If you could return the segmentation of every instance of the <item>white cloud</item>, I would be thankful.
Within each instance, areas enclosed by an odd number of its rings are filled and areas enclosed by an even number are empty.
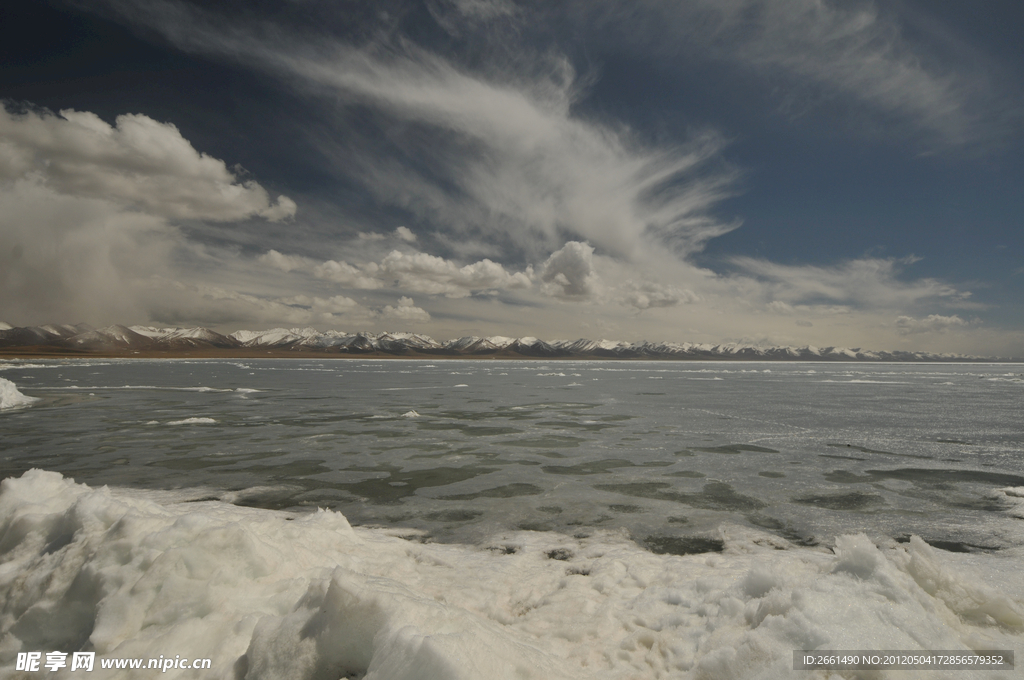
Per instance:
[[[311,274],[316,278],[341,284],[346,287],[367,290],[380,288],[383,283],[375,276],[379,270],[378,266],[372,262],[359,266],[355,266],[343,261],[330,260],[322,262],[307,257],[283,254],[273,249],[257,257],[257,261],[284,272],[299,271]]]
[[[596,291],[598,284],[598,277],[593,268],[593,260],[594,248],[586,243],[570,241],[548,258],[542,266],[540,272],[541,280],[547,284],[546,291],[550,294],[562,297],[583,298],[592,296]]]
[[[135,318],[142,311],[133,282],[167,271],[167,263],[180,243],[180,236],[163,218],[125,209],[103,200],[70,196],[56,192],[37,176],[12,182],[0,182],[0,305],[7,320],[20,325],[59,322],[113,323]]]
[[[311,302],[311,309],[318,314],[346,314],[360,309],[362,307],[354,300],[347,297],[338,295],[327,298],[314,297]]]
[[[767,310],[775,315],[790,316],[798,314],[809,315],[820,317],[825,317],[850,314],[853,310],[852,306],[845,305],[813,304],[802,304],[794,305],[778,300],[773,300],[766,305]],[[764,296],[771,294],[761,290],[760,293],[752,293],[753,297]]]
[[[411,243],[416,241],[417,237],[411,230],[404,226],[400,226],[395,229],[395,235],[400,239],[407,242]]]
[[[788,303],[778,300],[774,300],[767,304],[768,309],[776,314],[791,315],[795,313],[794,307]]]
[[[631,281],[627,284],[624,299],[626,303],[640,310],[655,308],[673,307],[682,304],[689,304],[699,302],[701,298],[691,290],[654,282],[635,283]]]
[[[797,117],[808,110],[840,104],[847,112],[846,119],[861,118],[870,130],[888,129],[902,136],[913,130],[942,145],[958,145],[1014,133],[1007,123],[994,80],[976,56],[952,47],[937,35],[909,37],[901,24],[900,12],[911,11],[908,5],[860,0],[687,0],[625,0],[597,5],[583,1],[575,4],[576,10],[604,28],[610,40],[629,43],[638,51],[707,60],[734,65],[763,78],[766,87],[777,96],[784,111]]]
[[[495,18],[512,16],[518,13],[518,7],[510,0],[450,0],[451,4],[463,15],[484,20],[490,20]]]
[[[784,305],[801,305],[824,306],[845,305],[869,309],[905,309],[924,300],[942,299],[952,303],[961,303],[972,294],[931,278],[904,280],[901,276],[904,265],[912,263],[914,259],[868,258],[848,261],[834,266],[784,265],[746,257],[738,257],[730,260],[739,269],[757,280],[753,285],[745,285],[741,277],[734,278],[734,283],[745,287],[747,293],[769,298],[769,307],[777,313],[786,311]]]
[[[285,272],[306,269],[311,265],[310,259],[298,256],[283,254],[276,250],[272,249],[258,257],[258,261]]]
[[[631,258],[640,240],[668,242],[682,254],[701,249],[706,241],[738,227],[738,223],[717,221],[709,211],[735,191],[736,172],[719,157],[725,141],[713,132],[699,132],[683,143],[648,142],[624,126],[610,126],[576,115],[574,107],[583,88],[566,58],[553,53],[523,58],[523,64],[484,64],[477,72],[405,41],[381,45],[379,50],[357,49],[338,41],[291,38],[280,31],[269,35],[250,25],[226,25],[215,15],[181,5],[128,2],[119,6],[132,20],[160,31],[181,48],[235,60],[274,75],[322,101],[326,118],[341,129],[352,130],[345,117],[348,106],[372,109],[376,118],[360,134],[318,138],[323,156],[334,159],[334,168],[383,201],[414,212],[421,220],[463,237],[484,236],[533,259],[571,239],[587,241],[617,257]],[[372,137],[374,131],[386,131],[386,141]],[[402,130],[425,130],[432,134],[403,134]],[[405,163],[397,157],[421,159],[422,163]]]
[[[143,115],[120,115],[113,127],[89,112],[62,111],[62,117],[40,110],[17,114],[1,108],[0,121],[0,306],[18,324],[85,321],[93,324],[148,322],[155,309],[173,307],[166,302],[181,291],[173,285],[156,292],[150,284],[153,280],[174,281],[180,274],[175,270],[206,258],[198,244],[190,242],[174,222],[179,219],[219,222],[257,217],[278,220],[294,215],[294,204],[286,196],[271,204],[265,190],[255,182],[239,181],[222,161],[196,151],[173,125],[159,123]],[[268,254],[270,264],[282,270],[296,265],[280,253]],[[212,305],[200,303],[195,318]]]
[[[167,325],[205,325],[217,327],[229,326],[231,330],[237,330],[237,325],[253,325],[267,327],[278,325],[335,325],[345,319],[335,317],[330,311],[317,310],[313,307],[318,304],[314,298],[302,295],[282,298],[270,298],[207,285],[193,285],[163,278],[155,278],[147,282],[141,296],[147,309],[148,320]]]
[[[483,231],[532,256],[555,246],[567,232],[620,257],[631,257],[638,239],[663,238],[684,253],[701,249],[707,240],[732,230],[737,224],[717,222],[707,211],[733,192],[734,171],[710,167],[724,143],[716,135],[706,135],[682,147],[647,148],[626,130],[610,130],[571,116],[574,88],[568,64],[557,64],[549,80],[511,85],[490,82],[462,72],[430,55],[421,55],[395,63],[327,65],[303,63],[296,66],[321,85],[379,106],[391,116],[439,128],[444,134],[430,140],[460,139],[452,149],[434,150],[425,147],[417,151],[445,163],[424,175],[383,163],[377,157],[357,159],[359,178],[382,199],[412,206],[423,217],[465,233]],[[455,194],[441,188],[442,183],[458,188]],[[481,149],[468,156],[460,148]]]
[[[729,58],[740,60],[751,68],[762,71],[779,70],[861,101],[878,110],[898,116],[953,143],[969,142],[971,121],[968,112],[970,96],[975,89],[971,83],[932,64],[901,35],[901,29],[891,16],[885,16],[873,2],[823,2],[819,0],[797,0],[781,3],[764,0],[742,0],[718,5],[723,22],[722,31],[735,30],[738,34]]]
[[[254,295],[210,285],[194,285],[160,278],[147,281],[143,295],[151,319],[163,324],[174,325],[202,324],[223,327],[229,325],[225,330],[237,330],[237,325],[254,325],[264,327],[283,324],[290,325],[306,325],[360,330],[375,326],[382,320],[391,321],[425,322],[431,320],[427,312],[414,306],[412,299],[402,297],[397,307],[387,306],[380,308],[368,307],[346,296],[340,295],[323,297],[302,294],[279,297]]]
[[[48,112],[29,111],[18,115],[0,107],[0,143],[5,161],[0,163],[0,181],[36,176],[53,190],[63,195],[101,199],[165,218],[235,221],[258,216],[277,221],[292,217],[296,211],[296,204],[285,195],[272,202],[264,188],[254,181],[242,181],[229,171],[223,161],[196,151],[173,124],[158,122],[142,114],[119,115],[113,127],[92,113],[62,110],[59,117]]]
[[[379,270],[378,266],[374,263],[368,263],[360,267],[353,266],[343,261],[342,262],[331,260],[312,266],[312,272],[316,278],[323,279],[339,283],[344,286],[359,289],[374,289],[382,287],[382,282],[376,276]]]
[[[425,323],[431,320],[430,315],[423,309],[415,306],[414,300],[408,297],[399,298],[397,307],[385,306],[381,313],[381,317],[387,321],[397,321],[411,323]]]
[[[531,283],[528,276],[522,272],[510,273],[501,265],[486,259],[460,267],[452,261],[420,252],[406,254],[394,249],[380,263],[381,276],[393,277],[400,288],[428,294],[441,294],[451,297],[464,297],[476,291],[496,289],[520,289],[530,287]]]
[[[70,314],[156,314],[185,323],[326,324],[430,323],[429,331],[479,323],[490,333],[564,334],[564,328],[617,331],[628,340],[744,337],[754,327],[767,338],[787,337],[796,324],[818,343],[857,342],[959,326],[924,316],[936,308],[962,307],[967,293],[939,280],[911,278],[906,260],[864,258],[831,266],[781,265],[751,258],[733,259],[734,273],[716,273],[697,267],[686,257],[738,224],[711,214],[736,188],[737,173],[722,160],[723,137],[698,129],[685,142],[654,141],[588,111],[582,100],[588,85],[559,53],[482,53],[473,67],[419,48],[406,39],[383,39],[357,48],[327,39],[290,36],[286,27],[263,28],[234,17],[221,21],[195,3],[116,0],[128,21],[154,27],[180,47],[271,73],[298,92],[335,170],[368,191],[367,203],[394,208],[418,230],[368,222],[337,206],[334,234],[366,229],[328,255],[319,255],[315,220],[307,220],[291,247],[318,259],[271,250],[260,256],[261,270],[252,277],[252,259],[228,248],[181,265],[200,249],[173,226],[177,218],[218,222],[258,217],[279,221],[295,213],[293,203],[231,173],[224,162],[195,150],[173,125],[138,115],[120,116],[113,126],[88,113],[8,115],[0,123],[0,202],[0,273],[6,309],[31,310],[63,322]],[[899,34],[894,23],[865,2],[736,0],[600,2],[612,24],[625,13],[653,17],[697,53],[749,69],[788,90],[859,102],[955,142],[969,137],[971,119],[961,75],[932,67]],[[540,9],[499,0],[453,0],[463,18],[509,25]],[[137,291],[153,273],[177,284]],[[629,20],[615,25],[618,33],[634,35]],[[636,313],[686,304],[685,311]],[[268,248],[255,233],[244,245]],[[685,331],[665,321],[686,316]],[[548,295],[587,304],[553,304]],[[638,41],[658,32],[635,31]],[[350,125],[356,108],[362,125]]]
[[[443,295],[454,298],[465,297],[477,292],[495,290],[516,290],[530,288],[532,271],[510,273],[501,265],[487,259],[461,266],[450,260],[420,252],[404,253],[394,249],[378,263],[370,262],[357,265],[331,260],[322,263],[307,257],[282,254],[274,249],[256,258],[260,262],[285,272],[300,271],[310,273],[317,278],[340,284],[345,287],[368,290],[389,287],[431,295]]]
[[[967,327],[970,323],[956,315],[948,316],[933,314],[922,319],[906,316],[898,316],[895,322],[897,332],[904,335],[923,333],[940,333],[955,329]]]

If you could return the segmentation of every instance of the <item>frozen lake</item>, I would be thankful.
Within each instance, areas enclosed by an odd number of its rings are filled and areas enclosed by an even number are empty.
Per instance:
[[[607,606],[609,631],[559,632],[557,645],[572,647],[569,667],[548,666],[544,644],[525,677],[611,677],[689,677],[718,654],[712,628],[724,626],[740,636],[763,629],[757,606],[777,607],[780,629],[759,642],[784,677],[782,656],[798,648],[893,649],[905,645],[979,648],[1019,640],[1023,627],[1019,573],[1024,537],[1024,367],[1017,365],[815,363],[340,360],[13,361],[0,374],[36,402],[0,412],[3,477],[18,477],[33,467],[61,474],[8,481],[0,503],[11,523],[40,495],[36,515],[81,527],[69,546],[80,540],[114,549],[95,524],[115,506],[137,519],[128,556],[155,540],[142,526],[160,516],[177,528],[186,516],[199,527],[234,526],[297,556],[301,566],[267,568],[301,590],[338,581],[338,567],[384,579],[499,627],[480,629],[491,645],[518,644]],[[604,571],[601,604],[544,606],[493,601],[523,588],[558,591],[567,575],[592,577]],[[138,642],[139,631],[113,635],[96,623],[112,594],[99,589],[92,614],[62,644],[113,651]],[[934,565],[972,594],[975,614],[962,612],[919,581],[921,564]],[[61,568],[42,539],[48,519],[6,555]],[[218,633],[235,656],[255,664],[253,623],[236,634]],[[195,554],[233,573],[232,559],[200,540],[206,529],[190,528]],[[404,677],[398,671],[346,656],[350,677]],[[880,625],[872,577],[887,582],[897,613]],[[832,601],[863,607],[865,620],[824,622]],[[935,597],[961,621],[957,630],[940,612],[914,613],[921,597]],[[161,624],[174,631],[197,626],[183,593],[182,613]],[[2,630],[8,652],[33,637],[15,629]],[[708,665],[705,677],[746,677],[724,658],[720,674]],[[783,620],[799,608],[792,597],[810,598],[799,624]],[[670,600],[690,608],[682,619],[661,611]],[[376,581],[359,592],[403,598]],[[603,647],[632,639],[618,662]],[[429,630],[432,614],[411,614],[410,624]],[[639,640],[636,626],[650,618],[653,637]],[[313,678],[330,659],[314,654],[310,673]],[[920,632],[905,633],[914,616],[924,616]],[[289,522],[296,534],[281,535],[274,522]],[[489,585],[453,593],[476,578]],[[338,531],[360,542],[338,547]],[[382,651],[374,664],[398,663]],[[101,502],[93,488],[113,487]],[[441,670],[435,677],[474,677]],[[280,642],[297,655],[299,642]],[[7,580],[0,588],[27,588]],[[59,597],[47,611],[62,611]]]
[[[24,393],[44,399],[29,409],[3,416],[4,475],[35,467],[58,471],[81,482],[155,489],[194,489],[238,504],[281,509],[331,507],[358,524],[402,525],[422,529],[441,540],[474,540],[509,527],[577,533],[590,527],[625,528],[639,541],[703,535],[725,521],[761,527],[802,543],[819,542],[851,530],[899,538],[912,534],[973,549],[1020,544],[1018,523],[1001,488],[1024,486],[1024,379],[1020,365],[925,365],[479,361],[170,361],[40,364],[3,371]]]

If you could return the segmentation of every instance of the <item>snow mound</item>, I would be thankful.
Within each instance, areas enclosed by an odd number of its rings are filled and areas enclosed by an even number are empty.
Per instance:
[[[100,659],[178,654],[212,659],[214,668],[201,677],[305,680],[346,677],[380,680],[560,679],[631,680],[701,678],[712,680],[793,677],[793,649],[1012,649],[1021,647],[1024,609],[1014,595],[987,584],[1019,581],[1019,557],[992,559],[979,575],[913,537],[909,544],[878,547],[864,535],[839,537],[833,551],[795,547],[776,537],[740,527],[722,527],[723,553],[656,555],[611,532],[581,539],[530,530],[498,536],[482,547],[410,542],[382,529],[352,528],[342,514],[326,511],[299,515],[211,502],[191,503],[170,493],[89,487],[52,472],[32,471],[0,482],[0,530],[3,566],[0,570],[0,663],[12,668],[18,652],[39,650],[94,651]],[[986,671],[958,671],[957,677],[988,678]],[[160,678],[195,677],[188,671],[172,670]]]
[[[0,410],[25,406],[31,404],[39,399],[27,396],[21,393],[13,382],[4,378],[0,378]]]

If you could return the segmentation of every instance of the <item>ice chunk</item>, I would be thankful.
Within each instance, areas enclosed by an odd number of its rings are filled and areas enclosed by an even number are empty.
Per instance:
[[[998,489],[995,493],[1011,506],[1008,511],[1011,515],[1019,518],[1024,519],[1024,487],[1008,487],[1006,488]]]
[[[13,382],[4,378],[0,378],[0,410],[25,406],[39,400],[38,398],[30,397],[21,393]]]
[[[217,422],[215,419],[207,417],[191,417],[185,419],[173,421],[169,421],[167,425],[193,425],[216,424]]]

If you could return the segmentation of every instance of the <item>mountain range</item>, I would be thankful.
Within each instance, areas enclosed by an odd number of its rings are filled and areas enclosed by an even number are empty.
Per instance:
[[[0,322],[0,353],[7,355],[81,355],[98,354],[127,356],[140,355],[227,355],[234,356],[349,355],[526,358],[716,360],[857,361],[911,362],[958,361],[995,361],[995,358],[911,351],[870,351],[858,348],[766,346],[736,343],[727,344],[627,342],[582,339],[545,341],[532,337],[470,336],[439,342],[426,335],[405,332],[355,333],[299,328],[256,331],[242,330],[226,335],[201,327],[186,328],[112,325],[98,330],[85,324],[14,327]]]

